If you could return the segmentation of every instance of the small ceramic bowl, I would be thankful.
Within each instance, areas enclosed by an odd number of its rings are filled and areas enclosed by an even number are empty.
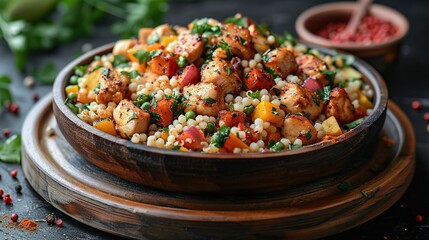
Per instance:
[[[347,42],[341,43],[329,40],[316,35],[317,31],[328,23],[335,21],[340,21],[347,22],[357,5],[356,2],[336,2],[332,3],[323,4],[312,7],[300,14],[296,21],[295,25],[296,31],[302,41],[329,48],[337,49],[349,52],[369,62],[379,70],[384,70],[389,64],[395,60],[400,46],[409,29],[409,24],[407,19],[399,12],[389,7],[377,4],[372,4],[368,10],[370,14],[381,19],[390,21],[398,30],[397,34],[386,41],[377,43],[375,42],[367,45]]]
[[[227,153],[213,154],[167,150],[134,143],[130,141],[104,133],[81,120],[64,104],[66,96],[64,89],[73,73],[75,66],[89,64],[96,55],[103,55],[112,51],[113,43],[91,51],[67,65],[57,76],[53,89],[53,110],[59,127],[65,138],[78,153],[89,162],[112,174],[124,179],[150,187],[176,192],[187,193],[236,194],[250,194],[286,190],[297,186],[332,177],[358,163],[362,153],[371,153],[370,149],[376,146],[385,119],[387,102],[387,88],[382,78],[372,67],[360,60],[356,60],[353,66],[364,75],[364,80],[370,84],[374,90],[374,110],[359,126],[335,139],[303,147],[296,150],[277,152],[233,154]],[[335,54],[330,50],[318,48],[323,54]]]

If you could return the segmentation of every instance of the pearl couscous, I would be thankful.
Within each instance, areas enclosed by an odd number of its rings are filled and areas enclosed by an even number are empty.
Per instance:
[[[373,109],[372,99],[374,94],[372,88],[362,80],[362,76],[352,65],[354,60],[352,56],[339,54],[332,56],[323,54],[315,49],[308,49],[305,45],[298,43],[288,34],[281,38],[262,25],[258,26],[251,19],[237,15],[222,22],[209,18],[196,19],[186,27],[164,24],[152,29],[144,28],[140,30],[138,39],[118,40],[110,54],[98,56],[87,66],[77,66],[65,90],[67,95],[66,104],[80,119],[109,134],[127,139],[136,144],[144,144],[153,147],[184,151],[197,151],[209,153],[227,152],[238,153],[291,150],[336,137],[357,126]]]

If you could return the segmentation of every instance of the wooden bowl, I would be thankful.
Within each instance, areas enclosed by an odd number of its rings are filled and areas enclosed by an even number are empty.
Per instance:
[[[66,66],[57,76],[53,89],[53,111],[60,129],[67,140],[76,151],[89,162],[112,174],[116,175],[124,179],[147,186],[170,191],[186,193],[239,194],[249,194],[275,191],[289,189],[299,185],[334,176],[338,172],[343,171],[359,161],[358,153],[369,152],[377,143],[379,133],[384,123],[386,112],[387,98],[387,89],[383,80],[375,70],[360,60],[356,60],[354,67],[362,73],[365,79],[374,89],[374,111],[357,127],[331,142],[323,142],[291,151],[263,153],[229,154],[208,154],[204,153],[175,151],[150,147],[113,136],[103,132],[82,121],[64,104],[65,98],[64,89],[71,75],[75,66],[89,64],[95,55],[102,55],[112,51],[113,43],[93,50],[75,60]],[[319,48],[322,53],[333,54],[330,50]]]
[[[295,25],[296,31],[302,41],[329,48],[334,48],[352,53],[360,57],[374,65],[379,70],[384,70],[388,63],[393,62],[396,58],[397,53],[400,46],[409,29],[409,24],[407,19],[399,12],[389,7],[377,4],[372,4],[369,9],[370,14],[384,20],[388,20],[398,28],[398,33],[387,41],[365,45],[361,44],[348,42],[342,43],[334,42],[316,35],[316,32],[327,23],[335,21],[348,21],[352,13],[357,6],[356,2],[336,2],[332,3],[323,4],[312,7],[300,14],[296,21]]]

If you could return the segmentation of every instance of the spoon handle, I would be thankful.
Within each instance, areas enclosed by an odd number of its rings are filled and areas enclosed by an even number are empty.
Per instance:
[[[350,34],[350,35],[354,34],[363,16],[367,11],[369,6],[373,1],[374,0],[358,0],[357,8],[355,10],[352,14],[351,18],[344,32],[346,34]]]

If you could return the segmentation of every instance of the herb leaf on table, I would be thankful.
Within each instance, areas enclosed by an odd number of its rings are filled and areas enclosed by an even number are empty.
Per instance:
[[[11,103],[13,102],[13,98],[9,88],[9,84],[11,83],[11,80],[9,76],[3,75],[4,76],[0,76],[0,107],[1,107],[5,106],[6,103]]]
[[[15,134],[4,141],[0,141],[0,161],[11,163],[20,163],[21,161],[21,137],[19,134]]]

